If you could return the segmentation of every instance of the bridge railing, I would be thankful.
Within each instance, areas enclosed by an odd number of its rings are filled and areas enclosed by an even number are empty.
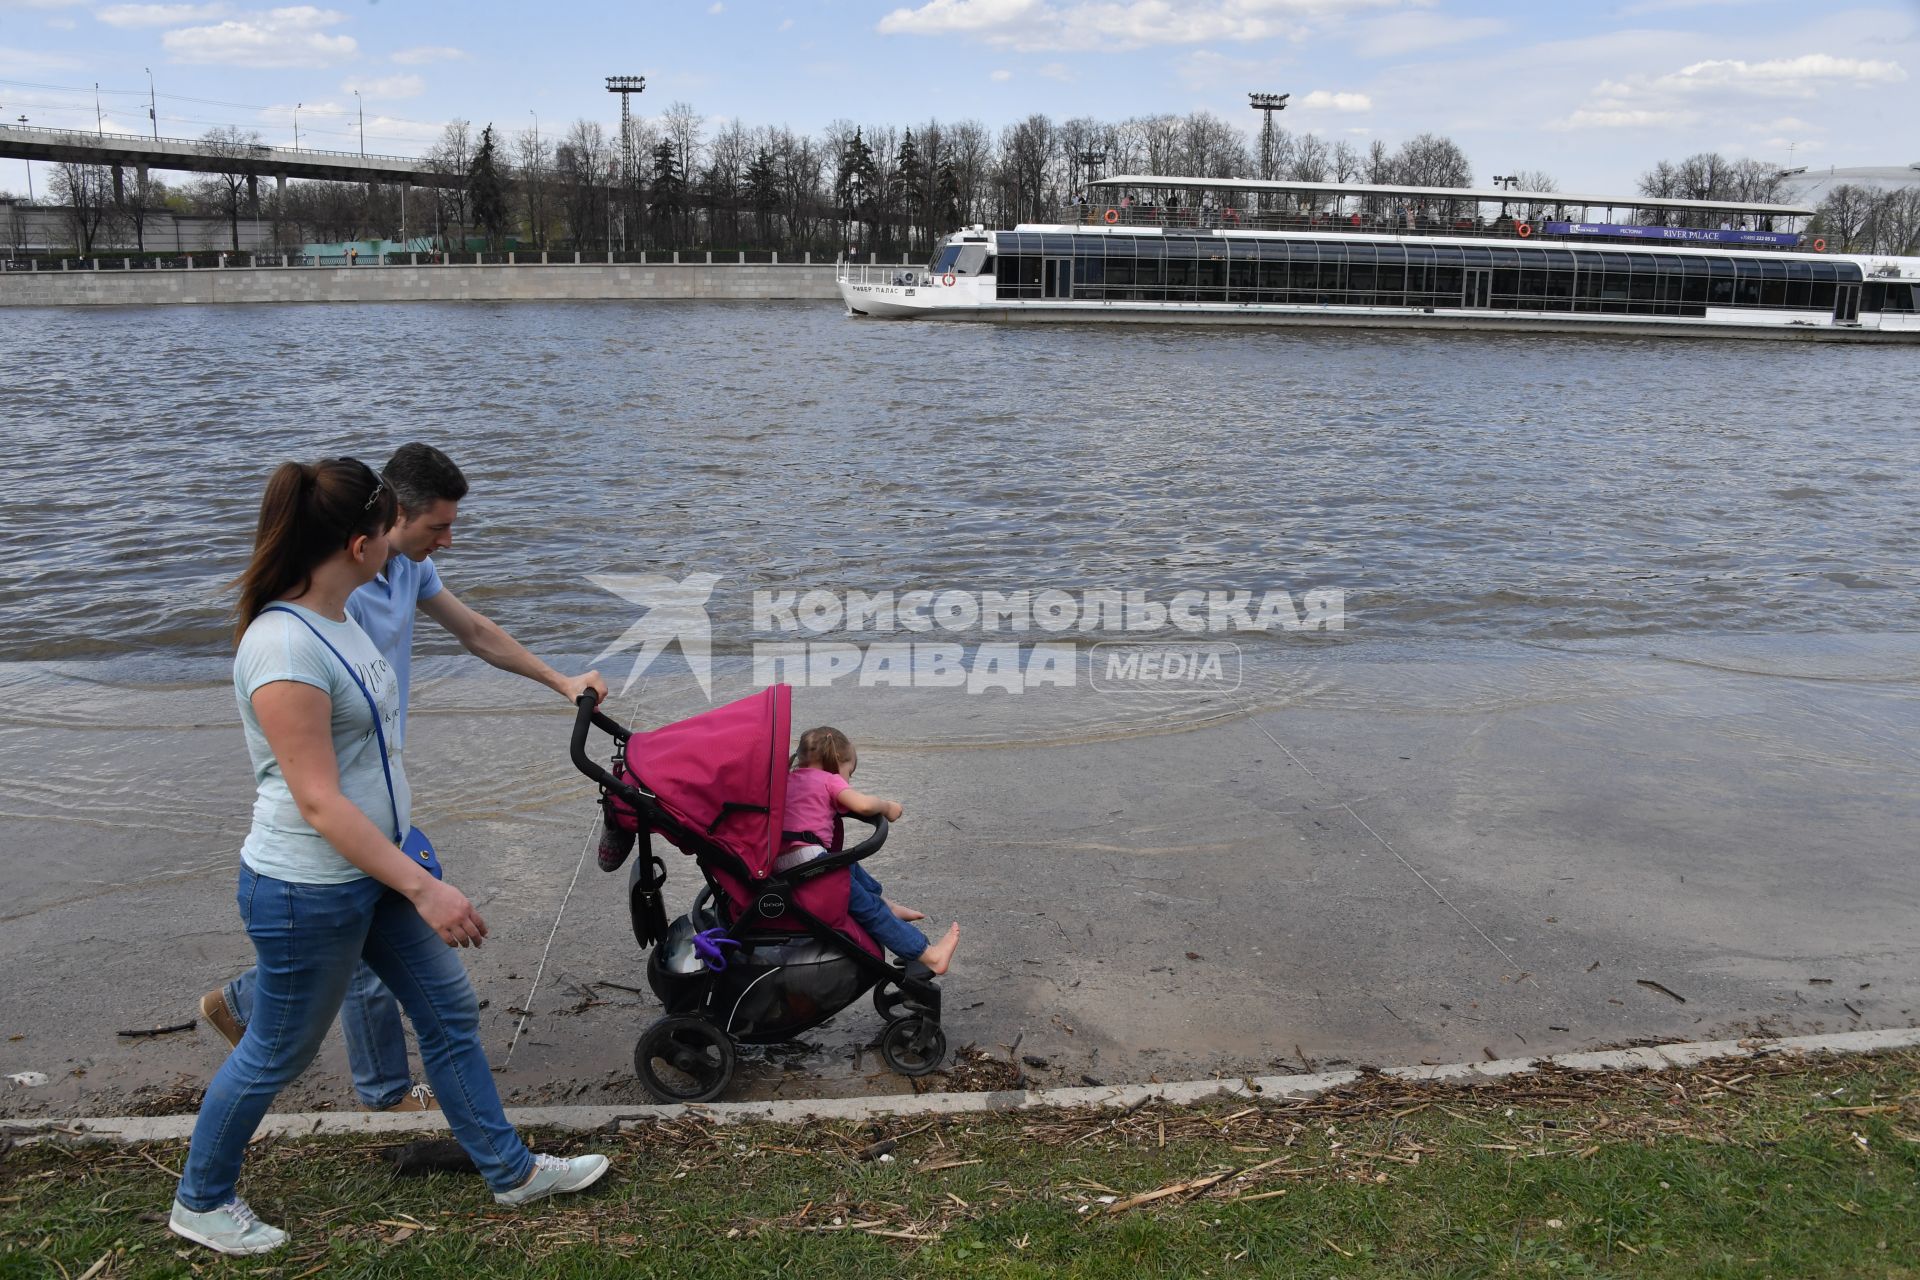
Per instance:
[[[0,124],[0,142],[9,137],[36,138],[73,145],[103,145],[110,141],[121,149],[181,148],[198,155],[225,155],[236,149],[224,144],[213,144],[204,139],[187,139],[123,134]],[[349,161],[366,160],[418,168],[426,164],[422,158],[350,151],[288,147],[261,143],[238,145],[237,152],[264,160],[270,156],[297,157],[308,156]]]

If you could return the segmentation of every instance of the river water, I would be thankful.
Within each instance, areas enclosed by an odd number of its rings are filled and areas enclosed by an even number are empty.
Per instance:
[[[877,869],[967,935],[947,1006],[954,1044],[1023,1045],[1056,1064],[1048,1083],[1245,1073],[1297,1055],[1403,1062],[1536,1053],[1641,1038],[1906,1025],[1916,1001],[1910,869],[1920,748],[1920,444],[1912,425],[1913,352],[1901,348],[1391,333],[899,324],[851,321],[830,304],[609,304],[115,308],[6,312],[0,322],[0,768],[9,877],[0,966],[22,980],[1,1010],[0,1075],[33,1069],[56,1083],[0,1097],[0,1110],[119,1115],[176,1076],[202,1080],[222,1049],[210,1032],[127,1042],[113,1028],[172,1024],[250,957],[229,889],[252,792],[228,681],[227,584],[244,562],[262,481],[275,461],[349,451],[374,462],[414,438],[445,447],[474,482],[441,568],[452,588],[563,668],[593,662],[643,611],[589,575],[711,576],[712,691],[672,652],[624,693],[625,657],[602,655],[620,719],[644,727],[688,715],[761,679],[756,593],[1021,593],[1344,593],[1344,631],[1234,631],[1246,678],[1216,688],[1094,691],[1092,683],[955,697],[844,681],[795,694],[796,726],[831,721],[854,733],[871,787],[910,806]],[[424,825],[496,931],[472,964],[503,1089],[515,1100],[632,1100],[631,1043],[656,1010],[640,989],[622,885],[588,867],[594,790],[567,762],[567,714],[544,689],[487,671],[433,626],[420,629],[407,757]],[[899,1088],[861,1056],[875,1024],[862,1008],[809,1035],[818,1052],[784,1066],[757,1059],[735,1096]],[[336,1045],[286,1105],[346,1105],[345,1061]],[[988,635],[977,629],[891,639],[1111,641],[1111,631]],[[1688,996],[1682,1007],[1631,982],[1643,973]],[[672,858],[676,910],[699,880]]]
[[[636,608],[587,581],[587,574],[718,574],[710,611],[720,652],[748,643],[754,589],[1142,590],[1162,599],[1182,589],[1344,589],[1347,644],[1383,639],[1565,640],[1676,634],[1882,632],[1920,629],[1920,444],[1911,415],[1912,351],[1864,346],[1149,327],[1011,327],[855,322],[828,304],[609,304],[119,308],[10,312],[0,327],[0,430],[8,446],[0,509],[0,661],[224,654],[228,581],[243,563],[259,489],[272,462],[348,451],[374,461],[411,438],[444,446],[474,482],[443,571],[464,596],[542,651],[591,654],[620,634]]]

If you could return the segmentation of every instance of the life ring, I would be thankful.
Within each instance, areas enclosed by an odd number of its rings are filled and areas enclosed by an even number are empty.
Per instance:
[[[1111,225],[1117,224],[1119,220],[1119,212],[1117,208],[1110,207],[1105,210],[1103,217],[1106,224]]]
[[[956,282],[956,275],[952,272],[947,272],[943,277],[943,284],[949,287],[954,286]]]
[[[1824,238],[1816,237],[1812,242],[1813,251],[1817,253],[1824,253],[1826,250],[1826,242]]]
[[[1533,232],[1530,223],[1522,221],[1515,224],[1515,229],[1516,235],[1520,238],[1529,238]]]

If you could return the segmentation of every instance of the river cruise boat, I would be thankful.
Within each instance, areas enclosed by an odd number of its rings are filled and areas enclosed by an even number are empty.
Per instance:
[[[1222,323],[1679,335],[1843,341],[1920,342],[1920,258],[1839,254],[1801,227],[1814,211],[1790,206],[1516,191],[1132,176],[1099,179],[1060,221],[994,231],[978,225],[948,235],[925,268],[840,263],[836,282],[850,314],[867,317],[1016,322]]]

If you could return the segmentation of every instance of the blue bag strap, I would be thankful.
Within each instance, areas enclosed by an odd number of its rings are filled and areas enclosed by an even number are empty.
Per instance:
[[[393,785],[379,709],[366,685],[345,657],[310,621],[293,608],[276,604],[264,607],[261,612],[281,612],[293,617],[304,625],[339,661],[364,697],[371,713],[394,822],[394,840],[396,845],[403,844],[404,838],[399,826],[396,795]]]

